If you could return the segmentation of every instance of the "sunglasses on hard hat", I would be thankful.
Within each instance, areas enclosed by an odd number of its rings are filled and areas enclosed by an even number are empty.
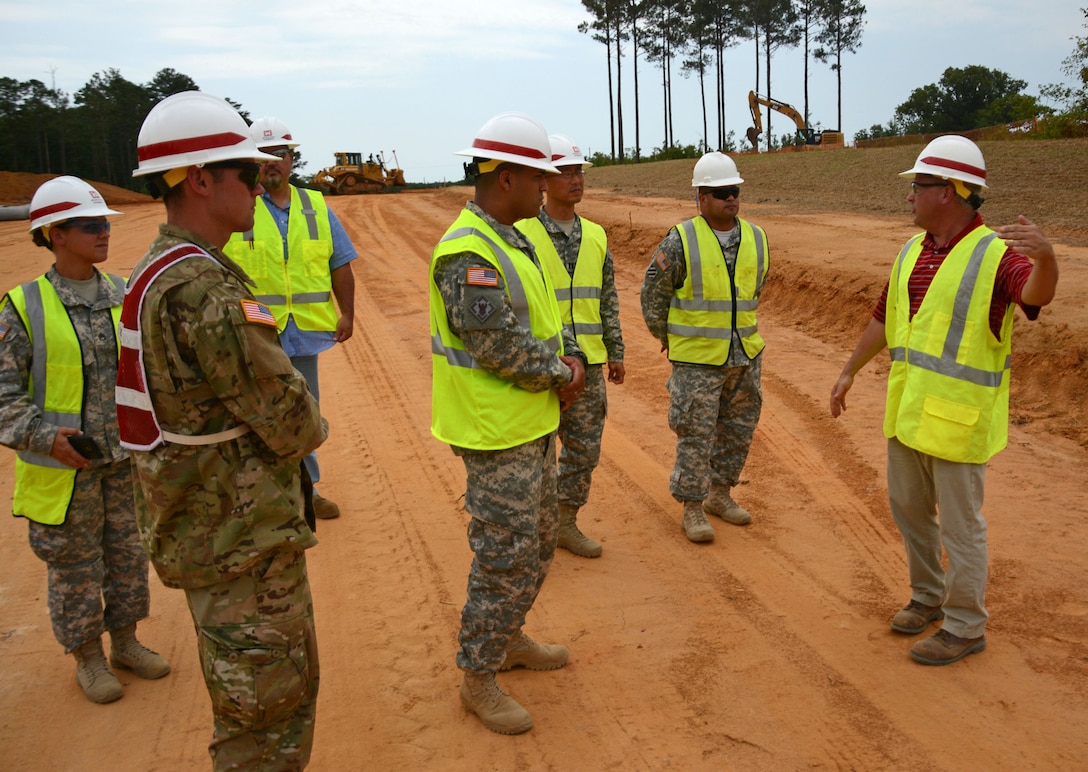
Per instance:
[[[726,200],[731,197],[739,200],[740,190],[739,186],[728,186],[730,187],[715,188],[710,191],[710,195],[719,200]]]
[[[81,232],[88,235],[99,235],[103,233],[109,233],[111,228],[110,222],[106,220],[82,220],[76,219],[63,222],[53,227],[65,229],[76,228]]]
[[[238,169],[241,182],[246,185],[249,190],[253,190],[259,184],[260,176],[261,164],[256,162],[250,161],[230,160],[206,164],[204,168],[213,169]]]

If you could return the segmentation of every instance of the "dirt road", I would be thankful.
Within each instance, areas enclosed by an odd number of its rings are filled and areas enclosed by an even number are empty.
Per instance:
[[[884,364],[865,371],[851,393],[850,411],[836,422],[828,416],[828,393],[865,320],[899,244],[912,232],[908,214],[896,219],[785,213],[767,205],[741,209],[770,234],[773,276],[762,303],[765,408],[738,498],[755,516],[747,529],[717,523],[712,545],[692,545],[681,534],[679,505],[667,493],[674,443],[666,422],[666,363],[641,321],[637,292],[649,253],[671,225],[692,214],[689,202],[625,198],[591,189],[581,211],[607,228],[616,260],[627,354],[627,384],[612,388],[603,457],[583,519],[586,531],[604,543],[603,558],[585,561],[561,551],[526,627],[531,636],[570,646],[571,664],[552,673],[513,672],[500,679],[533,714],[535,729],[515,738],[491,734],[459,706],[453,653],[471,552],[466,545],[462,464],[429,434],[430,394],[427,271],[430,250],[469,193],[464,189],[334,199],[334,207],[360,249],[355,337],[322,357],[322,397],[333,431],[321,454],[325,494],[341,503],[343,518],[319,524],[320,545],[308,553],[324,672],[312,769],[634,770],[671,769],[1077,769],[1088,763],[1088,507],[1084,500],[1088,437],[1083,414],[1088,337],[1088,249],[1060,247],[1059,297],[1035,325],[1019,320],[1010,446],[990,464],[987,497],[991,551],[988,650],[945,669],[916,665],[906,654],[914,638],[890,633],[888,619],[909,597],[904,553],[886,505],[881,431]],[[22,520],[0,520],[0,744],[9,770],[182,770],[207,768],[210,711],[183,596],[152,579],[152,617],[141,625],[141,637],[171,660],[175,671],[161,682],[141,682],[124,673],[125,698],[105,707],[86,702],[49,629],[43,566],[28,549]],[[127,273],[148,243],[163,213],[159,204],[129,205],[114,226],[110,270]],[[0,223],[0,284],[6,289],[47,269],[50,255],[31,246],[23,223]],[[11,499],[12,453],[3,450],[0,501]]]

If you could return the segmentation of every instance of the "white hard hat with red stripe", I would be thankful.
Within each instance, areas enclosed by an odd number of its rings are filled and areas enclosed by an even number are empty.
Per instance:
[[[917,158],[912,168],[899,174],[899,176],[912,178],[918,174],[926,174],[949,180],[957,180],[982,187],[987,187],[985,162],[981,151],[973,141],[960,135],[945,135],[936,138],[929,142]]]
[[[262,117],[254,121],[250,127],[250,133],[258,149],[262,150],[272,147],[281,147],[285,146],[290,149],[297,148],[299,143],[295,142],[289,129],[282,121],[274,117]]]
[[[583,170],[592,167],[592,163],[586,160],[580,148],[567,136],[559,134],[553,134],[548,137],[551,148],[551,162],[555,167],[580,165]]]
[[[32,198],[30,205],[30,231],[74,218],[90,218],[111,215],[117,215],[121,213],[108,208],[103,198],[96,189],[81,179],[73,176],[60,176],[47,181],[39,186]]]
[[[553,173],[559,173],[551,161],[552,152],[547,133],[543,125],[529,116],[518,112],[508,112],[496,116],[487,121],[476,134],[471,147],[458,151],[455,155],[512,163]]]
[[[199,91],[186,91],[166,97],[153,107],[143,122],[137,141],[138,168],[132,172],[134,177],[150,175],[193,166],[231,160],[273,161],[277,158],[259,151],[251,136],[249,127],[234,107],[221,98]]]

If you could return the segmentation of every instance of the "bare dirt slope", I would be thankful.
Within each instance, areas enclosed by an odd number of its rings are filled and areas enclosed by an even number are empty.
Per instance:
[[[637,293],[650,252],[671,225],[692,214],[690,203],[590,191],[582,213],[607,227],[616,259],[627,352],[628,383],[613,389],[602,460],[583,518],[586,530],[604,543],[604,557],[590,562],[561,552],[526,628],[532,636],[570,646],[571,664],[553,673],[513,672],[500,678],[535,716],[535,729],[514,739],[491,734],[459,707],[453,652],[470,556],[464,533],[463,466],[430,434],[427,268],[430,250],[468,194],[465,189],[334,199],[334,207],[365,256],[355,264],[358,287],[355,337],[322,358],[323,402],[333,433],[321,453],[325,493],[342,504],[343,518],[319,524],[320,545],[309,553],[324,675],[312,769],[496,769],[615,770],[684,769],[1077,769],[1088,759],[1088,505],[1084,504],[1086,449],[1083,405],[1088,334],[1088,248],[1062,246],[1060,296],[1036,324],[1019,323],[1011,445],[990,464],[987,504],[991,544],[988,650],[948,668],[919,667],[906,655],[913,638],[891,634],[887,619],[909,597],[903,548],[886,508],[882,434],[883,364],[858,378],[847,415],[834,422],[827,413],[828,392],[865,321],[899,243],[911,232],[909,216],[817,215],[746,202],[743,214],[765,226],[771,239],[774,276],[761,307],[761,329],[768,342],[764,369],[765,409],[738,498],[755,514],[750,528],[719,525],[713,545],[686,542],[667,485],[674,445],[666,420],[668,366],[642,324]],[[0,521],[0,741],[7,769],[168,770],[207,768],[210,714],[183,595],[153,582],[153,610],[141,636],[172,660],[174,672],[160,682],[127,681],[125,699],[106,707],[87,703],[51,634],[45,604],[45,570],[26,546],[22,521]],[[161,206],[138,203],[115,221],[110,268],[127,273],[154,234]],[[46,269],[49,255],[31,246],[23,223],[0,223],[0,286],[9,287]],[[3,451],[0,501],[11,497],[11,453]]]

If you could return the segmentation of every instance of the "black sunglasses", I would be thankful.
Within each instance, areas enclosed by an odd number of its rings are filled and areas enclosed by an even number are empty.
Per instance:
[[[261,150],[261,152],[282,159],[292,155],[294,155],[290,149],[282,148],[281,149]]]
[[[731,197],[739,200],[740,190],[739,186],[730,186],[728,187],[716,188],[711,190],[710,193],[713,197],[719,200],[726,200]]]
[[[231,168],[239,170],[239,179],[251,190],[255,189],[260,180],[261,163],[249,161],[228,160],[224,161],[206,164],[204,168],[212,169],[223,168]]]
[[[64,222],[56,226],[63,229],[76,228],[81,232],[88,235],[99,235],[103,233],[110,233],[111,225],[108,220],[79,220],[77,219]]]

